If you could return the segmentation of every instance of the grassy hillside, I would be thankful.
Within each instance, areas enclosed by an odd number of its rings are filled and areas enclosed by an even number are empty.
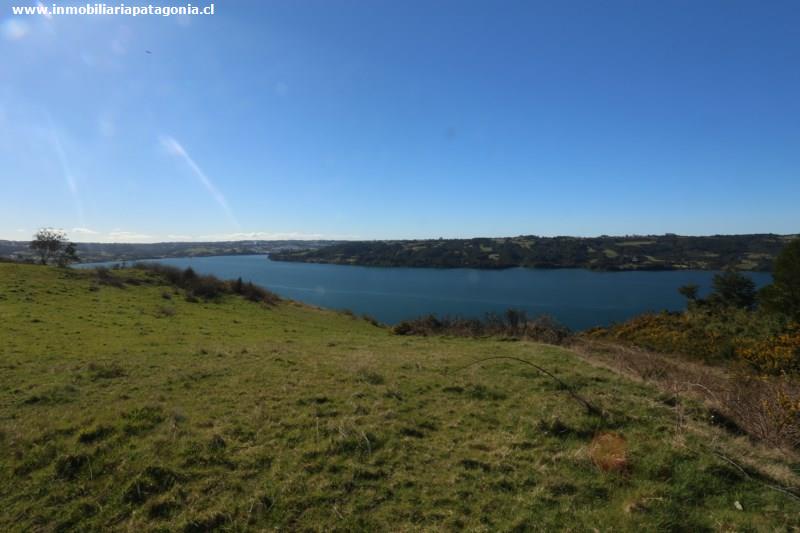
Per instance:
[[[676,410],[674,399],[588,364],[564,349],[524,342],[394,336],[387,330],[348,316],[287,302],[267,307],[230,294],[216,301],[192,303],[153,273],[132,270],[114,274],[129,279],[119,288],[90,272],[0,263],[0,531],[110,530],[237,531],[282,528],[296,530],[529,530],[563,528],[575,530],[770,530],[800,527],[800,501],[764,485],[798,480],[800,465],[705,424],[706,412],[691,404]],[[588,414],[551,379],[513,361],[493,361],[458,370],[474,360],[497,355],[520,357],[546,367],[610,413],[606,420]],[[742,471],[727,458],[748,456]]]

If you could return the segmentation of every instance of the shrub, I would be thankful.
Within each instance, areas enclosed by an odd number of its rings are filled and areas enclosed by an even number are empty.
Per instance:
[[[174,286],[186,290],[186,300],[190,302],[196,302],[200,300],[213,300],[228,294],[236,294],[254,302],[260,302],[271,305],[275,304],[280,301],[280,297],[268,290],[256,285],[251,282],[244,283],[240,277],[234,281],[224,281],[212,275],[199,275],[190,267],[183,270],[170,266],[157,263],[138,263],[133,267],[147,272],[154,276],[159,277]],[[161,295],[167,299],[168,292]]]
[[[584,333],[588,337],[618,341],[656,352],[685,354],[707,361],[735,360],[741,356],[741,349],[756,344],[763,350],[763,343],[773,342],[787,331],[785,321],[778,317],[763,313],[728,307],[700,306],[683,313],[669,312],[653,313],[641,315],[622,323],[603,328],[596,328]]]
[[[210,275],[198,276],[189,267],[184,273],[184,281],[187,289],[191,291],[196,297],[208,300],[216,299],[228,292],[226,283],[215,277]]]
[[[437,334],[441,332],[443,328],[443,323],[437,319],[434,315],[429,315],[419,318],[402,321],[393,327],[393,332],[398,335],[419,335],[426,336],[430,334]]]
[[[124,288],[124,281],[120,279],[111,272],[108,268],[104,267],[97,267],[94,272],[98,284],[110,286],[118,288]]]
[[[789,326],[785,332],[764,339],[748,339],[742,342],[736,349],[736,354],[760,372],[772,373],[791,372],[800,372],[800,324],[795,323]]]
[[[548,315],[542,315],[531,321],[527,322],[525,332],[525,336],[530,339],[540,342],[559,345],[564,344],[571,338],[572,332],[565,326],[561,324]]]
[[[761,377],[746,374],[733,377],[729,390],[724,393],[721,399],[722,405],[727,414],[736,420],[736,423],[751,435],[776,445],[782,445],[796,449],[800,448],[800,382],[792,376],[784,375],[779,376]]]
[[[135,263],[134,268],[145,271],[155,276],[160,277],[168,282],[172,285],[178,286],[182,286],[183,276],[183,272],[178,268],[157,263]]]
[[[533,340],[553,344],[564,344],[570,339],[572,334],[570,330],[545,314],[530,321],[524,311],[509,309],[502,315],[490,313],[486,314],[483,320],[474,318],[446,317],[439,318],[434,315],[429,315],[414,319],[402,321],[392,328],[393,333],[397,335],[448,335],[466,337],[499,336],[512,338]]]
[[[230,288],[233,292],[242,296],[248,300],[255,302],[261,302],[269,304],[274,304],[281,300],[277,295],[259,286],[253,284],[252,282],[243,283],[239,277],[236,281],[230,284]]]
[[[660,400],[677,409],[682,403],[677,393],[684,393],[693,398],[701,398],[709,409],[707,413],[709,422],[738,435],[745,433],[755,438],[780,446],[800,449],[800,378],[790,373],[762,374],[754,373],[754,365],[733,365],[729,372],[710,372],[707,366],[688,364],[680,358],[666,357],[658,353],[628,348],[619,344],[597,343],[578,344],[580,350],[588,348],[589,354],[614,368],[631,373],[657,385],[666,392]]]
[[[191,267],[187,267],[183,272],[182,274],[182,278],[186,281],[190,282],[196,278],[197,278],[197,274],[196,273]]]

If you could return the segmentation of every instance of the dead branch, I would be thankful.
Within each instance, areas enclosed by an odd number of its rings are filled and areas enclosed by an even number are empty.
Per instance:
[[[715,450],[709,449],[710,452],[715,456],[723,460],[734,467],[739,471],[748,479],[756,482],[766,487],[784,494],[800,502],[800,496],[794,492],[785,487],[768,483],[750,475],[743,467],[730,458]]]
[[[558,383],[563,389],[567,391],[570,396],[584,407],[588,413],[605,419],[609,416],[604,410],[594,405],[580,395],[569,385],[544,368],[524,359],[511,356],[491,356],[474,361],[462,367],[456,368],[453,372],[458,372],[466,369],[472,366],[489,361],[503,359],[516,361],[531,366],[541,373],[549,377]]]

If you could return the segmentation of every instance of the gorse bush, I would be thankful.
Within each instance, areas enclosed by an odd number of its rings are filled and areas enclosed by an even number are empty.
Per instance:
[[[784,332],[762,339],[744,339],[736,348],[736,352],[739,357],[751,365],[759,371],[769,373],[780,373],[785,372],[800,373],[800,324],[793,323]]]
[[[648,350],[665,353],[676,353],[689,354],[704,360],[725,359],[732,355],[731,348],[720,331],[699,322],[687,314],[663,312],[640,315],[623,323],[604,328],[595,328],[585,333],[592,338],[603,338],[630,343]]]
[[[609,339],[629,343],[648,350],[665,353],[679,353],[707,360],[729,360],[743,363],[752,371],[763,374],[800,373],[800,239],[796,239],[784,247],[775,262],[773,283],[757,291],[752,280],[739,273],[727,272],[714,276],[711,294],[706,298],[699,298],[697,285],[685,285],[678,290],[688,301],[687,310],[681,313],[646,314],[606,328],[597,328],[586,333],[588,337]]]
[[[605,328],[597,328],[584,333],[584,339],[610,340],[623,349],[626,369],[639,367],[638,373],[645,379],[668,384],[673,388],[692,382],[709,394],[706,400],[716,406],[724,416],[750,435],[774,444],[795,449],[800,448],[800,297],[800,240],[795,240],[779,255],[772,284],[757,292],[752,281],[738,273],[724,273],[714,277],[712,293],[705,299],[698,298],[698,286],[687,285],[678,290],[689,301],[685,312],[648,314]],[[723,378],[713,379],[701,374],[691,376],[690,365],[671,366],[662,354],[679,354],[717,363],[724,362],[730,368]],[[643,352],[626,348],[626,343],[648,351]]]
[[[623,342],[598,330],[583,335],[576,344],[578,349],[612,367],[637,376],[665,391],[671,406],[678,406],[681,402],[676,395],[702,399],[708,409],[708,421],[735,434],[745,433],[755,438],[784,448],[800,449],[800,377],[785,369],[795,367],[784,350],[773,352],[775,341],[766,336],[764,342],[750,343],[747,337],[740,337],[726,371],[714,370],[703,364],[691,364],[682,357],[669,357],[667,349],[654,350],[630,348],[630,344],[644,344],[644,339],[674,345],[675,340],[658,330],[673,326],[672,337],[679,336],[678,321],[667,323],[663,316],[649,314],[648,319],[636,322],[637,329],[629,322],[615,332],[627,339]],[[637,335],[638,343],[629,342],[632,335]],[[796,340],[785,339],[786,344],[791,346]],[[674,314],[665,318],[674,320],[680,316]]]
[[[622,323],[603,328],[595,328],[584,333],[587,338],[610,340],[630,344],[654,352],[691,356],[707,362],[730,362],[743,361],[753,370],[768,373],[800,371],[800,355],[797,351],[800,341],[798,325],[777,316],[734,308],[718,309],[694,308],[682,313],[670,312],[644,314]]]

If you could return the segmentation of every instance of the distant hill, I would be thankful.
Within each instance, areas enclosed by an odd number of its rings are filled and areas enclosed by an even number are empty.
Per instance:
[[[757,271],[770,271],[774,256],[795,236],[769,234],[696,236],[660,235],[614,237],[606,236],[588,238],[562,236],[554,237],[523,236],[503,238],[448,239],[345,242],[315,249],[279,251],[270,254],[273,260],[377,266],[438,267],[443,268],[466,267],[492,269],[515,267],[550,268],[584,268],[609,271],[632,270],[670,270],[683,269],[714,270],[731,269]]]
[[[144,259],[155,259],[173,257],[188,257],[222,255],[243,255],[262,254],[283,251],[309,249],[342,242],[338,241],[275,240],[277,241],[252,240],[250,241],[201,242],[130,243],[77,243],[79,256],[82,262],[123,261],[132,261]],[[20,260],[33,259],[34,257],[29,248],[29,241],[14,241],[0,240],[0,258],[8,258]]]
[[[729,268],[754,271],[770,271],[774,257],[795,235],[757,234],[743,235],[684,236],[668,234],[653,236],[548,237],[526,236],[495,238],[364,241],[303,240],[137,243],[77,243],[81,262],[125,261],[179,257],[267,254],[274,260],[284,261],[379,266],[500,269],[514,267],[549,268],[585,268],[604,271],[693,269],[698,270],[721,270]],[[0,240],[0,257],[18,260],[33,260],[28,241]]]

